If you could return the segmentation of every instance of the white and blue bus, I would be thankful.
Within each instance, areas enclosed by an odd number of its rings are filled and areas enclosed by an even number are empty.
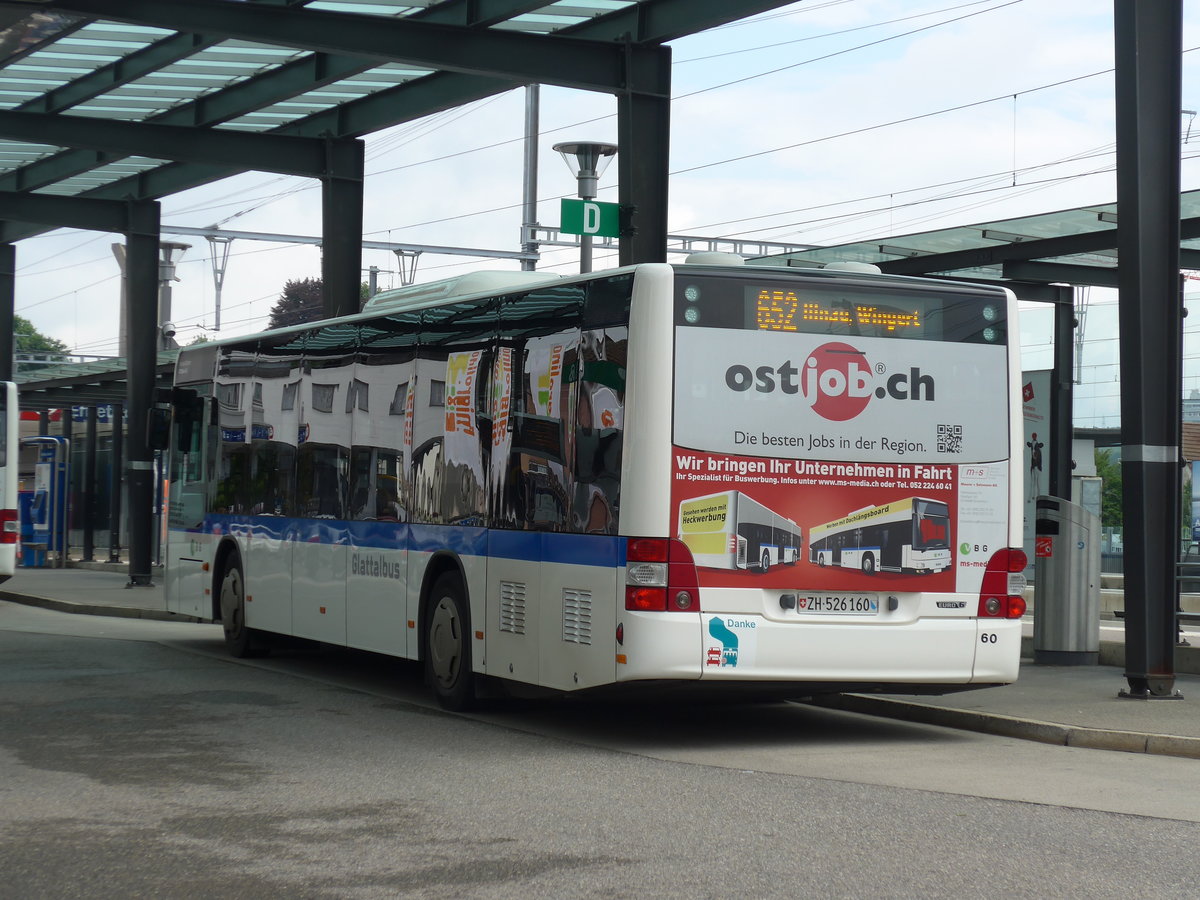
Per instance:
[[[1018,673],[1021,616],[1019,366],[1009,339],[1016,302],[1004,289],[841,271],[727,265],[643,264],[574,278],[528,273],[485,273],[378,294],[360,314],[182,349],[174,378],[166,585],[169,610],[220,621],[233,654],[253,654],[275,633],[422,661],[439,702],[454,709],[470,703],[481,680],[560,692],[655,686],[730,686],[805,695],[842,689],[934,693],[1012,682]],[[885,571],[873,576],[810,564],[799,537],[842,511],[915,494],[946,504],[960,548],[947,570],[915,581]],[[679,523],[698,498],[733,491],[786,520],[797,545],[747,567],[698,565]]]

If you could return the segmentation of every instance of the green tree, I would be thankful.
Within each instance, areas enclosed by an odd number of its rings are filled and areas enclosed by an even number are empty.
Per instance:
[[[322,318],[322,280],[318,278],[305,278],[303,279],[289,279],[285,284],[282,292],[270,313],[268,328],[275,329],[308,322]]]
[[[309,322],[324,318],[322,294],[323,282],[321,278],[289,279],[285,284],[281,295],[271,311],[267,328],[275,329]],[[360,284],[359,309],[367,298],[368,286],[365,282]]]
[[[1101,523],[1103,527],[1121,528],[1123,523],[1122,500],[1122,481],[1121,466],[1111,449],[1096,449],[1095,454],[1096,470],[1102,481],[1102,492]]]
[[[68,352],[68,348],[65,343],[57,339],[49,337],[39,332],[29,320],[19,315],[14,315],[14,350],[18,352],[31,353],[59,353],[64,354]]]
[[[13,348],[16,359],[16,371],[22,371],[66,360],[69,348],[64,342],[47,336],[38,331],[29,320],[19,315],[14,315],[13,336]]]

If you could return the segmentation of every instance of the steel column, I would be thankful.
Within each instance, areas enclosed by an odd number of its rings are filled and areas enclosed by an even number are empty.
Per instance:
[[[75,470],[72,457],[73,441],[73,406],[67,405],[60,408],[60,431],[64,441],[64,451],[66,466],[65,501],[62,507],[65,513],[65,520],[62,524],[62,545],[59,565],[64,568],[69,557],[71,513],[75,506],[74,499],[77,494]]]
[[[323,304],[325,318],[357,313],[360,309],[361,255],[365,142],[355,139],[329,140],[326,174],[322,181],[322,252]]]
[[[14,373],[14,363],[15,341],[14,337],[15,281],[16,256],[14,244],[0,244],[0,381],[12,381]]]
[[[83,483],[84,498],[82,559],[89,562],[94,560],[95,548],[94,519],[95,515],[95,498],[97,482],[97,407],[89,406],[87,410]]]
[[[1057,287],[1058,298],[1054,307],[1054,359],[1051,379],[1049,481],[1048,494],[1070,501],[1072,494],[1073,384],[1073,351],[1075,322],[1073,300],[1073,289],[1069,287]]]
[[[159,208],[157,203],[132,203],[130,213],[130,229],[126,235],[126,266],[128,294],[126,329],[128,334],[127,429],[126,478],[129,506],[129,586],[150,586],[154,490],[153,485],[153,456],[148,444],[147,425],[156,377],[157,318],[159,261]],[[113,433],[121,424],[116,421]]]
[[[1131,698],[1174,697],[1175,594],[1174,575],[1180,540],[1180,353],[1181,313],[1178,288],[1180,225],[1179,220],[1182,3],[1178,0],[1115,0],[1117,167],[1123,507],[1125,535],[1126,677]]]
[[[639,95],[628,92],[618,98],[618,145],[619,202],[622,214],[622,230],[619,247],[619,264],[623,266],[639,262],[666,262],[670,116],[670,97]],[[661,61],[666,70],[665,83],[670,84],[670,48],[662,48]]]
[[[109,520],[110,534],[108,563],[121,563],[120,529],[122,516],[124,445],[123,437],[124,421],[124,404],[114,403],[112,407],[110,477],[110,501]]]

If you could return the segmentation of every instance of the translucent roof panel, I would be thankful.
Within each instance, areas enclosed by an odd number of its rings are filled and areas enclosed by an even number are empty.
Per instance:
[[[257,132],[283,129],[282,134],[305,134],[304,121],[384,91],[399,91],[411,83],[440,73],[427,65],[330,54],[255,38],[246,30],[262,26],[232,10],[228,14],[228,35],[222,35],[220,16],[213,16],[212,33],[189,34],[163,27],[66,14],[33,6],[0,7],[0,110]],[[295,0],[284,8],[275,0],[244,0],[245,4],[272,7],[300,22],[306,11],[392,20],[414,17],[466,29],[465,16],[487,14],[486,28],[540,35],[581,27],[596,19],[641,5],[648,9],[665,0],[554,0],[448,4],[434,0]],[[116,165],[111,158],[91,166],[80,150],[0,137],[0,187],[68,195],[83,193],[135,173],[168,164],[155,159],[150,145],[142,158]],[[370,124],[379,131],[405,120],[385,121],[377,114]],[[26,167],[37,167],[35,176],[5,177]],[[132,3],[128,13],[135,18],[144,8]],[[312,133],[328,134],[326,118]],[[263,27],[265,38],[276,34]]]
[[[1027,242],[1111,232],[1111,240],[1082,252],[1064,252],[1031,257],[1027,254],[1013,254],[1020,258],[1070,265],[1112,269],[1117,266],[1116,235],[1118,208],[1114,202],[990,222],[810,249],[753,260],[754,265],[823,265],[834,262],[859,262],[879,265],[895,260],[1017,245]],[[992,264],[945,268],[931,267],[930,272],[953,272],[959,276],[1001,278],[1001,261]],[[1200,220],[1200,191],[1189,191],[1180,195],[1181,220]],[[1200,237],[1180,241],[1183,249],[1200,249]]]

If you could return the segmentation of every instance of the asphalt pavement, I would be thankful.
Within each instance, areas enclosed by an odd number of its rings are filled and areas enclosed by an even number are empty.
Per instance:
[[[1175,697],[1146,699],[1123,696],[1129,688],[1123,672],[1124,632],[1120,620],[1101,620],[1100,665],[1056,666],[1035,664],[1032,659],[1032,620],[1025,620],[1025,655],[1016,684],[937,696],[845,694],[825,696],[814,702],[819,705],[899,719],[1070,746],[1200,758],[1200,630],[1185,630],[1186,645],[1175,648]],[[90,563],[61,568],[21,569],[0,587],[0,599],[69,613],[181,621],[201,621],[167,612],[161,577],[157,569],[149,586],[130,586],[126,565]]]

